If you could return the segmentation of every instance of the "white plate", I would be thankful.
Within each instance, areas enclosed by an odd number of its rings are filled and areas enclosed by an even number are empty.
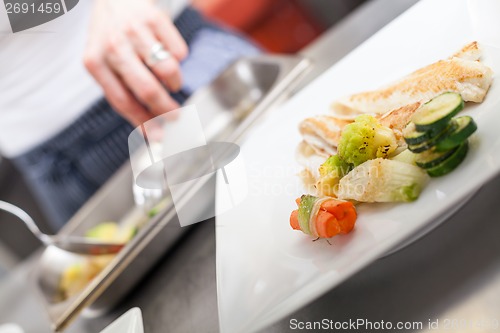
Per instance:
[[[103,330],[102,329],[101,333],[144,333],[143,321],[142,317],[142,313],[140,309],[136,307],[129,310],[113,322]]]
[[[3,324],[1,325],[0,326],[0,333],[24,333],[24,332],[21,327],[16,324]]]
[[[242,146],[241,155],[247,168],[249,191],[247,198],[235,209],[217,217],[217,271],[220,324],[222,332],[245,332],[258,330],[282,318],[318,297],[401,243],[430,226],[464,203],[464,199],[500,171],[500,84],[497,74],[485,101],[478,105],[468,104],[464,113],[474,116],[479,128],[468,155],[463,164],[450,175],[432,181],[416,202],[408,204],[367,204],[359,206],[357,226],[351,234],[334,238],[331,246],[325,241],[312,242],[311,238],[289,227],[289,214],[296,206],[294,200],[304,192],[298,173],[300,168],[295,160],[295,149],[300,140],[297,125],[305,117],[328,112],[331,102],[341,96],[369,89],[375,89],[423,66],[448,57],[467,43],[474,41],[465,0],[423,0],[389,25],[325,73],[268,118],[249,135],[249,140]],[[500,73],[500,50],[488,48],[483,59],[496,73]]]

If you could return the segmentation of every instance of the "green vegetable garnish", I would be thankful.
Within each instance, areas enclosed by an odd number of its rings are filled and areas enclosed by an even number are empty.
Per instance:
[[[303,232],[310,235],[311,233],[309,226],[309,221],[311,212],[315,203],[318,199],[317,197],[309,195],[302,195],[298,211],[298,218],[300,227]]]
[[[320,178],[316,185],[319,191],[322,195],[329,196],[335,196],[336,188],[341,178],[347,174],[353,169],[353,165],[346,162],[337,155],[333,155],[328,158],[319,168]]]
[[[360,115],[355,120],[355,122],[348,125],[343,129],[340,141],[338,147],[338,155],[347,163],[357,166],[369,160],[377,158],[386,158],[395,151],[398,146],[393,132],[390,128],[383,126],[373,117],[369,115]]]

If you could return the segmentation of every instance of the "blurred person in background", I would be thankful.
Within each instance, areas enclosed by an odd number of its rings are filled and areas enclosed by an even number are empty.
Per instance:
[[[25,32],[7,33],[10,29],[5,10],[0,11],[0,58],[0,154],[10,158],[24,176],[54,229],[60,228],[103,183],[128,159],[128,136],[135,127],[156,116],[177,108],[196,89],[208,83],[229,64],[239,57],[260,53],[258,48],[237,34],[223,29],[209,22],[188,4],[188,0],[122,0],[85,0],[61,17]]]

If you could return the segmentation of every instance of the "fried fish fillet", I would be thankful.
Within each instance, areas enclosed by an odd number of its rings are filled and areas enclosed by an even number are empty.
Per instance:
[[[340,138],[342,130],[347,124],[352,123],[352,121],[337,118],[329,116],[315,116],[303,120],[299,125],[299,130],[302,135],[304,142],[318,153],[327,156],[335,154]],[[403,146],[405,144],[402,132],[411,117],[421,104],[417,102],[386,113],[379,117],[377,117],[382,125],[392,129],[398,141],[398,145]]]
[[[298,146],[296,152],[296,159],[301,166],[307,171],[312,179],[311,183],[316,183],[320,176],[319,172],[319,168],[325,161],[328,157],[328,154],[321,154],[310,145],[303,140]]]
[[[476,41],[467,45],[463,49],[446,60],[442,60],[418,70],[400,80],[381,89],[352,95],[338,100],[332,104],[333,115],[338,118],[352,119],[361,114],[381,115],[389,111],[398,109],[404,106],[419,102],[424,103],[445,92],[458,92],[465,101],[482,102],[491,84],[493,77],[493,73],[491,69],[480,62],[481,51]]]
[[[336,148],[340,139],[341,131],[344,126],[352,122],[353,121],[344,120],[329,116],[325,116],[321,115],[305,119],[299,125],[299,129],[304,141],[314,149],[317,153],[322,154],[332,155],[336,153]]]
[[[408,105],[402,107],[389,112],[383,115],[379,119],[381,125],[388,127],[392,129],[396,137],[399,146],[406,146],[403,135],[403,130],[410,121],[413,114],[421,105],[420,101],[412,104]]]

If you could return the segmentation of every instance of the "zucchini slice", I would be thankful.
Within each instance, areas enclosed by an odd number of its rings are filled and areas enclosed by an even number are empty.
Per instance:
[[[403,133],[404,140],[405,140],[408,145],[418,145],[430,139],[431,139],[431,133],[429,132],[420,132],[416,130],[416,125],[412,122],[410,122],[404,129],[402,133]]]
[[[416,130],[420,132],[426,132],[437,133],[443,130],[448,124],[450,120],[464,108],[464,102],[460,94],[449,92],[448,93],[444,93],[436,97],[419,108],[412,117],[412,120],[415,124]]]
[[[458,117],[451,120],[454,129],[445,135],[445,137],[436,144],[436,150],[441,152],[449,150],[454,148],[458,146],[468,139],[477,129],[477,126],[473,119],[469,116],[464,116],[462,117]]]
[[[408,149],[414,153],[421,153],[431,149],[435,147],[443,138],[447,137],[448,133],[452,132],[455,128],[453,123],[450,123],[450,124],[437,134],[430,134],[430,131],[425,133],[429,133],[430,139],[416,145],[412,144],[408,144]]]
[[[463,142],[459,147],[455,149],[451,155],[443,161],[437,165],[431,168],[426,169],[427,173],[432,177],[438,177],[446,175],[452,171],[462,163],[465,158],[467,154],[469,145],[468,146],[468,141]]]
[[[426,151],[431,149],[436,145],[435,140],[428,140],[430,141],[426,141],[418,145],[408,145],[408,149],[412,152],[416,154],[425,152]]]
[[[438,152],[434,149],[431,149],[424,152],[416,155],[415,161],[418,166],[425,169],[428,169],[436,166],[445,160],[453,154],[457,148],[455,149],[449,150],[445,152]]]

